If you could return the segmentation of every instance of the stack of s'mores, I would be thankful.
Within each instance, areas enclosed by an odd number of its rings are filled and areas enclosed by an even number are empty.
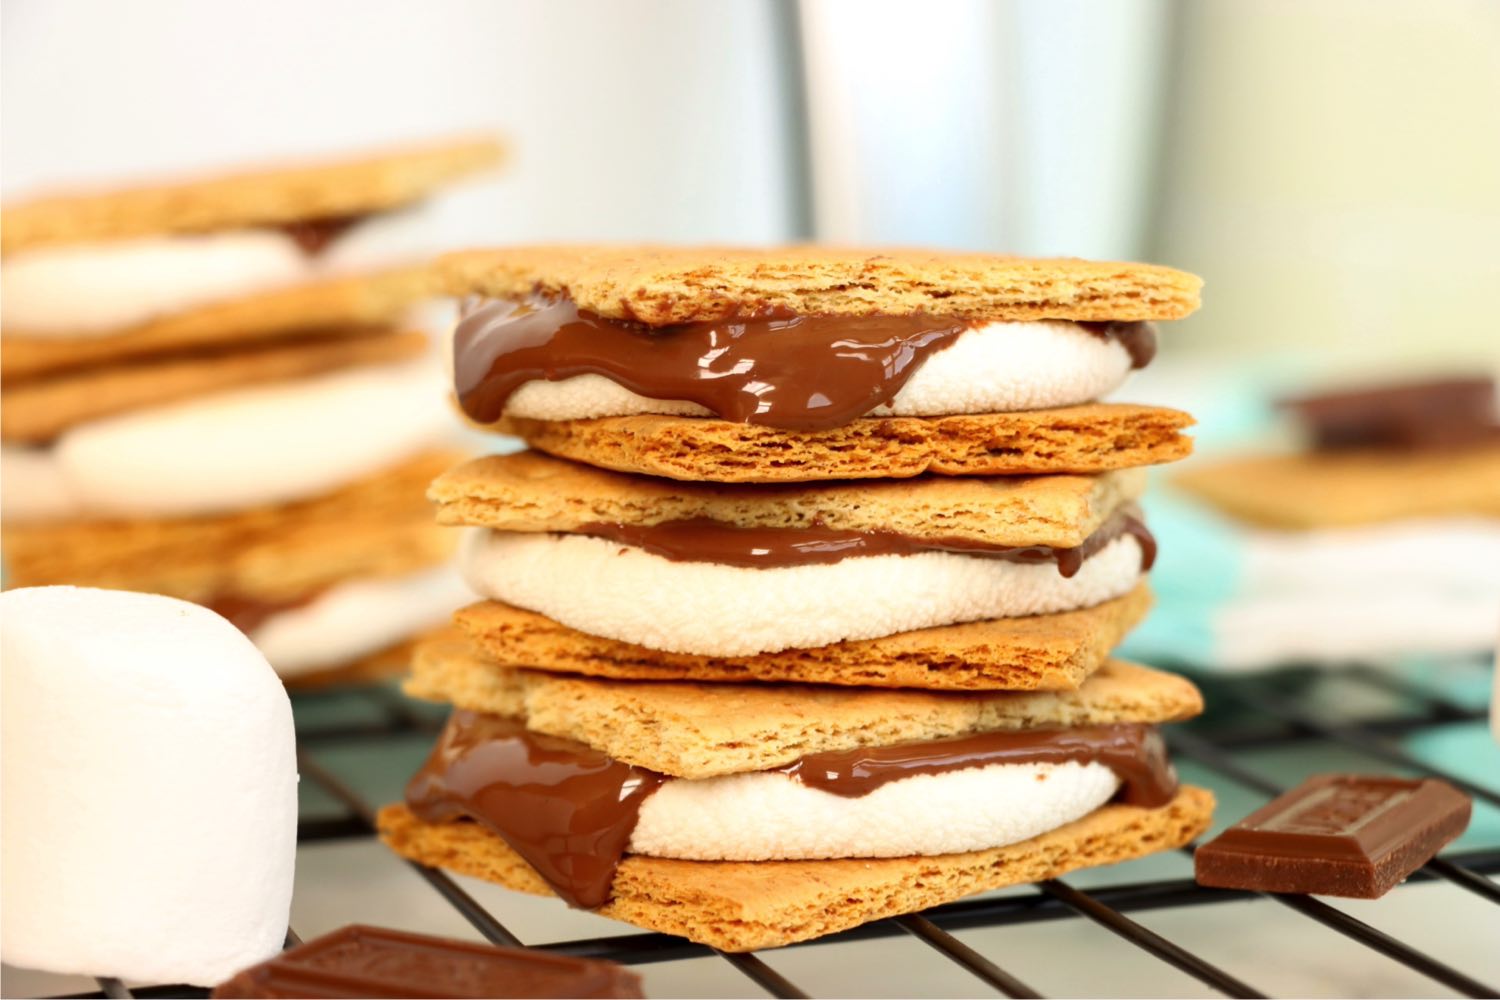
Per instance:
[[[3,221],[0,377],[3,381],[3,538],[8,586],[72,584],[152,592],[191,600],[218,610],[253,638],[284,677],[305,681],[365,676],[405,662],[398,652],[415,634],[440,624],[464,590],[451,566],[451,539],[433,527],[422,495],[427,481],[457,458],[442,393],[443,376],[426,336],[404,325],[409,310],[432,293],[430,267],[412,265],[425,202],[455,179],[495,163],[500,151],[492,140],[465,140],[347,160],[100,193],[56,196],[5,207]]]
[[[731,951],[777,946],[992,889],[1182,846],[1208,826],[1211,794],[1178,783],[1156,726],[1198,714],[1200,695],[1185,679],[1109,658],[1109,650],[1145,612],[1153,542],[1136,506],[1146,465],[1186,455],[1185,413],[1098,401],[1153,355],[1154,321],[1184,316],[1198,304],[1198,279],[1160,266],[907,252],[548,248],[457,254],[443,263],[450,290],[465,300],[455,339],[456,394],[471,420],[522,436],[534,450],[473,460],[442,475],[431,489],[442,523],[468,526],[463,570],[483,600],[458,612],[456,633],[420,647],[408,691],[455,707],[432,755],[379,822],[384,840],[401,854]]]

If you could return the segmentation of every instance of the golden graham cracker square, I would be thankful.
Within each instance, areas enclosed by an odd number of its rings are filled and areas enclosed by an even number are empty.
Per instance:
[[[1144,470],[1123,470],[1091,476],[1055,476],[966,478],[924,477],[907,480],[752,486],[680,482],[612,472],[530,451],[477,458],[446,472],[432,484],[428,495],[437,505],[441,524],[481,526],[503,531],[568,532],[598,522],[648,525],[698,518],[744,527],[896,532],[913,538],[970,540],[999,546],[1078,547],[1119,508],[1139,498],[1146,486]]]
[[[1119,723],[1155,724],[1188,719],[1202,712],[1202,697],[1192,683],[1178,676],[1115,660],[1105,663],[1074,692],[948,692],[794,684],[744,684],[622,681],[501,668],[478,655],[460,638],[451,635],[419,646],[405,690],[409,695],[470,710],[524,720],[535,731],[582,742],[620,760],[672,776],[694,779],[780,767],[811,753],[930,740],[990,731]]]
[[[884,859],[742,862],[681,861],[631,855],[622,860],[612,886],[613,898],[596,912],[650,930],[673,934],[726,951],[739,952],[782,946],[830,934],[879,919],[914,912],[993,889],[1056,878],[1078,869],[1116,863],[1184,846],[1207,829],[1212,817],[1214,797],[1205,789],[1184,785],[1171,803],[1156,809],[1113,804],[1048,833],[1005,847],[960,854]],[[501,838],[475,822],[424,823],[400,804],[384,807],[376,818],[381,839],[395,852],[408,859],[538,895],[552,894],[544,882]]]
[[[0,530],[7,562],[7,585],[16,587],[67,584],[160,593],[202,603],[226,595],[270,602],[291,600],[350,579],[402,575],[437,565],[452,557],[458,540],[453,531],[434,524],[421,492],[432,477],[464,456],[461,452],[440,449],[423,453],[324,495],[299,502],[196,517],[88,519],[31,523],[5,523]]]
[[[1181,432],[1194,421],[1182,411],[1129,404],[1094,403],[1045,410],[937,417],[863,417],[843,426],[822,431],[795,431],[710,418],[657,415],[643,415],[549,422],[507,416],[495,429],[520,437],[537,450],[603,468],[680,480],[731,483],[782,483],[856,479],[903,479],[927,473],[949,476],[1091,474],[1176,461],[1191,453],[1192,440]]]
[[[394,362],[419,356],[427,349],[427,338],[419,332],[400,332],[388,329],[332,336],[278,341],[235,349],[166,357],[130,364],[116,364],[24,381],[7,386],[0,396],[0,435],[4,440],[37,443],[51,440],[75,425],[135,410],[245,387],[302,378],[351,367]]]
[[[1199,497],[1229,515],[1261,527],[1296,530],[1338,528],[1423,517],[1500,517],[1500,443],[1447,450],[1410,452],[1366,451],[1248,456],[1197,465],[1173,477],[1173,484]]]
[[[455,621],[487,659],[502,667],[528,668],[617,679],[728,682],[790,682],[945,690],[1075,690],[1146,614],[1152,599],[1144,581],[1128,594],[1090,608],[1050,614],[951,625],[817,647],[738,657],[724,657],[666,652],[580,632],[544,616],[496,601],[481,601],[456,612]]]
[[[554,245],[471,251],[448,255],[439,262],[449,294],[518,299],[535,293],[572,299],[580,308],[608,318],[657,326],[781,310],[807,315],[924,315],[995,321],[1050,319],[1085,321],[1178,319],[1198,308],[1201,280],[1194,275],[1157,265],[1058,258],[1048,259],[914,249],[847,248],[809,245],[768,248]]]
[[[366,215],[409,205],[466,175],[495,166],[504,157],[504,146],[492,136],[467,136],[313,162],[286,163],[214,176],[191,178],[113,190],[56,193],[7,204],[0,215],[0,250],[9,255],[36,247],[276,225],[299,221]]]

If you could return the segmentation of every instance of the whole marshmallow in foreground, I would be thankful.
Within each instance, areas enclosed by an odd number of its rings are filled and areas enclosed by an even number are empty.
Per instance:
[[[6,963],[58,972],[210,986],[280,951],[286,930],[292,890],[297,818],[297,779],[291,706],[283,686],[260,652],[227,621],[205,608],[163,596],[73,587],[43,587],[0,593],[0,675],[3,681],[3,822],[0,826],[0,891],[5,916],[0,945]]]

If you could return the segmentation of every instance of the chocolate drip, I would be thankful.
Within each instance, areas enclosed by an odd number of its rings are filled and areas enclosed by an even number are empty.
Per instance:
[[[369,218],[369,213],[290,221],[273,227],[289,236],[309,258],[319,256],[330,245],[354,227]]]
[[[1007,547],[961,538],[919,538],[897,532],[838,530],[816,525],[805,527],[742,527],[699,517],[650,525],[598,522],[581,525],[574,533],[599,537],[642,549],[673,561],[708,562],[750,568],[765,568],[834,563],[853,556],[906,555],[937,551],[1023,563],[1055,562],[1062,577],[1071,578],[1091,556],[1124,533],[1134,536],[1142,548],[1142,571],[1150,570],[1156,554],[1156,542],[1144,523],[1132,513],[1120,512],[1110,518],[1079,546],[1071,548],[1044,546]]]
[[[611,883],[630,841],[643,801],[668,779],[653,771],[620,762],[582,743],[532,732],[520,721],[459,709],[454,711],[429,759],[407,785],[406,800],[413,813],[429,823],[471,818],[491,829],[527,861],[560,897],[575,907],[594,908],[609,900]],[[859,797],[900,778],[1003,763],[1102,762],[1122,779],[1121,800],[1150,808],[1167,803],[1175,792],[1176,778],[1156,729],[1140,725],[1109,725],[1059,729],[992,732],[941,740],[814,754],[775,770],[806,785],[846,797]]]
[[[812,754],[779,770],[805,785],[845,797],[861,797],[890,782],[922,774],[934,774],[995,764],[1097,762],[1108,766],[1123,782],[1118,798],[1128,804],[1154,808],[1169,803],[1176,791],[1176,777],[1160,733],[1153,727],[1123,724],[1054,729],[989,732],[948,739]]]
[[[406,787],[406,802],[417,816],[433,823],[468,816],[486,825],[522,856],[563,899],[574,907],[595,908],[608,900],[610,885],[634,829],[641,804],[666,779],[660,774],[623,763],[580,743],[528,731],[520,721],[456,709],[427,762]]]
[[[477,300],[466,303],[455,336],[455,385],[463,410],[480,424],[498,421],[510,396],[525,383],[536,380],[555,381],[595,373],[649,399],[694,401],[725,420],[808,432],[842,426],[891,401],[927,357],[951,344],[976,322],[928,315],[804,316],[780,312],[655,328],[604,318],[580,310],[571,301],[536,298],[527,301]],[[1150,360],[1156,342],[1149,323],[1084,324],[1094,334],[1120,339],[1138,368]]]
[[[1131,358],[1133,369],[1142,369],[1154,359],[1157,351],[1157,338],[1154,324],[1146,321],[1110,321],[1106,322],[1080,322],[1079,326],[1096,336],[1119,341]]]

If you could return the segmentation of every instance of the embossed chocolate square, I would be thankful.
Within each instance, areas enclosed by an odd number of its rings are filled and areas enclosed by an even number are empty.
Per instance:
[[[1326,774],[1313,777],[1259,809],[1195,852],[1195,878],[1200,885],[1268,892],[1315,894],[1377,899],[1433,857],[1440,848],[1460,835],[1469,824],[1471,800],[1444,781],[1368,775]]]
[[[259,965],[246,969],[214,989],[214,998],[642,998],[639,977],[614,963],[555,955],[539,951],[497,947],[361,925],[350,925],[291,949]]]

